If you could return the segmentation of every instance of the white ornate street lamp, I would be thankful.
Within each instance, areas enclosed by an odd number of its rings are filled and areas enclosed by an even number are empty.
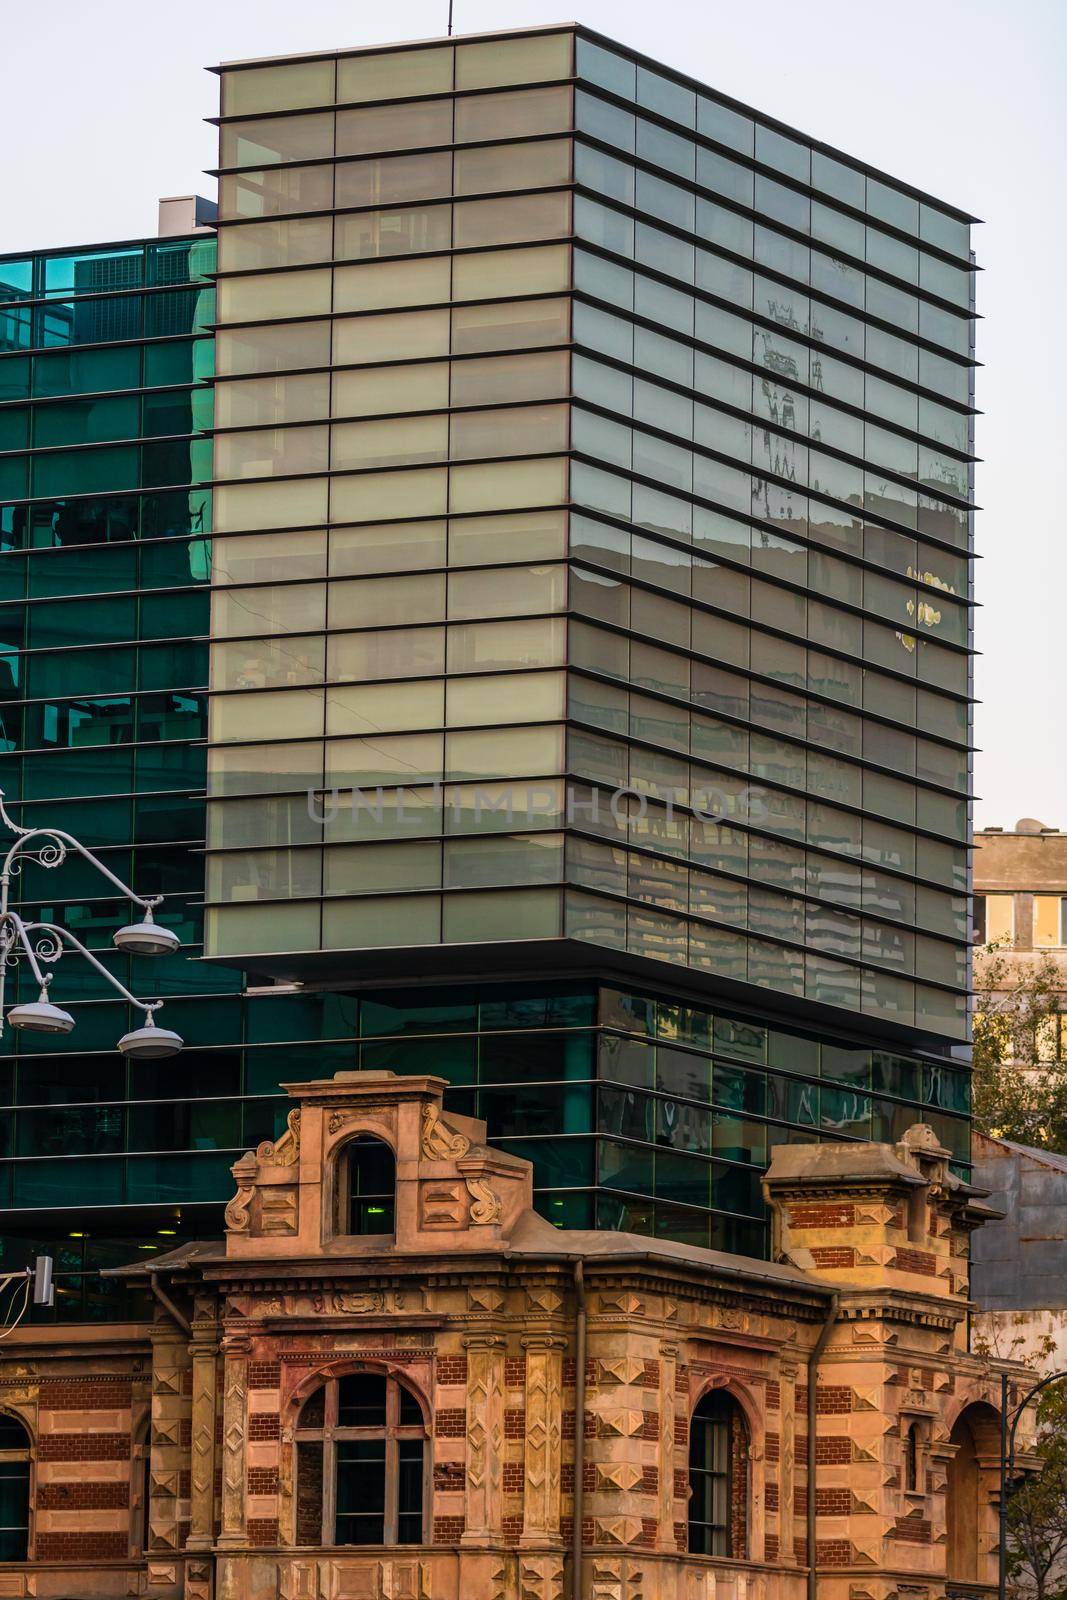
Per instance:
[[[138,1000],[68,929],[46,922],[27,922],[8,905],[12,878],[21,871],[22,858],[32,859],[45,868],[59,868],[72,850],[83,857],[143,912],[142,919],[118,929],[113,936],[115,947],[130,954],[169,954],[181,947],[178,935],[155,922],[153,913],[164,897],[140,897],[73,836],[56,828],[21,828],[8,817],[0,789],[0,820],[16,837],[0,866],[0,1034],[3,1030],[6,972],[25,958],[40,989],[38,1000],[15,1005],[7,1013],[7,1021],[15,1028],[50,1034],[67,1034],[74,1028],[74,1018],[48,998],[54,967],[69,948],[81,955],[122,997],[145,1014],[144,1024],[120,1038],[117,1049],[133,1059],[151,1059],[174,1055],[184,1046],[179,1034],[157,1026],[154,1015],[163,1002]]]

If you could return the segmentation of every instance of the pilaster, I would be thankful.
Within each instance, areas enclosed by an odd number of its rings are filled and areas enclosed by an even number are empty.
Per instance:
[[[523,1337],[521,1343],[526,1355],[524,1485],[522,1546],[532,1547],[558,1543],[561,1538],[562,1363],[566,1340],[560,1335],[538,1333]]]
[[[505,1338],[499,1333],[482,1332],[464,1337],[468,1364],[466,1497],[463,1543],[484,1543],[501,1537],[503,1516],[503,1465],[505,1390],[504,1378]]]
[[[658,1479],[658,1518],[657,1549],[677,1554],[677,1541],[675,1529],[676,1387],[679,1347],[673,1343],[663,1343],[660,1348],[660,1372],[659,1395],[660,1431],[657,1467]]]
[[[208,1550],[214,1542],[218,1336],[215,1323],[196,1320],[194,1324],[194,1341],[189,1348],[192,1361],[191,1472],[190,1529],[185,1548],[191,1550]]]
[[[245,1480],[246,1476],[248,1359],[252,1341],[246,1336],[227,1336],[222,1342],[223,1366],[222,1489],[221,1528],[218,1543],[219,1548],[241,1547],[246,1541],[246,1507]]]
[[[780,1456],[778,1474],[779,1496],[779,1560],[785,1565],[794,1565],[797,1559],[795,1544],[796,1462],[796,1384],[800,1369],[797,1363],[784,1360],[780,1367]]]

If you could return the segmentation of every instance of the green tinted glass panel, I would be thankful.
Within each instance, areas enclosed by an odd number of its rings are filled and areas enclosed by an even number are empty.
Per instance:
[[[136,438],[139,431],[140,409],[136,396],[88,399],[34,408],[34,444],[38,447],[96,443],[100,441]]]
[[[33,394],[42,397],[57,395],[132,388],[138,387],[141,380],[141,350],[134,346],[125,348],[62,351],[38,355],[33,358]]]
[[[110,447],[68,453],[39,455],[34,458],[32,492],[40,495],[90,493],[108,489],[136,488],[138,480],[138,453],[135,447]]]

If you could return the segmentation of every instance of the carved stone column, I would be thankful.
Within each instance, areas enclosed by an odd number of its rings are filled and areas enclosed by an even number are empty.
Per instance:
[[[486,1332],[469,1335],[464,1339],[468,1365],[467,1414],[467,1448],[465,1526],[462,1542],[479,1544],[501,1539],[503,1517],[503,1462],[505,1394],[504,1375],[505,1341],[501,1334]]]
[[[191,1473],[190,1526],[185,1548],[193,1550],[208,1550],[214,1545],[216,1401],[217,1363],[218,1344],[215,1337],[197,1337],[190,1347],[192,1367]]]
[[[522,1338],[521,1343],[526,1354],[523,1528],[520,1544],[527,1547],[558,1545],[561,1539],[562,1364],[566,1341],[561,1335],[533,1334]]]
[[[246,1542],[246,1519],[245,1468],[248,1424],[247,1415],[247,1367],[251,1341],[245,1336],[228,1336],[222,1342],[223,1364],[222,1487],[221,1531],[217,1546],[221,1548],[242,1547]]]
[[[780,1453],[778,1474],[779,1490],[779,1560],[788,1566],[796,1563],[795,1537],[796,1533],[795,1505],[796,1489],[796,1382],[799,1370],[798,1364],[782,1361],[780,1368],[780,1416],[781,1420]]]
[[[657,1548],[677,1554],[678,1550],[675,1533],[675,1492],[676,1380],[678,1349],[677,1344],[662,1344],[660,1351],[660,1385],[659,1390],[660,1434],[658,1456],[658,1525]]]

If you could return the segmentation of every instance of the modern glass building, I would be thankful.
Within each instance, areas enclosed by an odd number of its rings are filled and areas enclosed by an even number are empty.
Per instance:
[[[556,1220],[637,1228],[759,1254],[765,1247],[758,1175],[779,1139],[894,1137],[921,1116],[966,1163],[973,282],[968,217],[578,27],[223,67],[212,449],[208,238],[183,242],[193,287],[155,288],[160,244],[117,250],[2,263],[16,353],[0,359],[10,551],[0,563],[13,626],[9,792],[115,852],[139,885],[184,896],[195,955],[204,898],[204,961],[171,962],[172,1020],[194,1048],[160,1069],[116,1066],[114,1009],[85,994],[100,1057],[34,1051],[14,1077],[10,1215],[28,1228],[90,1169],[108,1175],[100,1219],[149,1248],[161,1227],[216,1229],[232,1153],[273,1130],[279,1081],[354,1064],[442,1072],[455,1103],[534,1160],[541,1206]],[[81,428],[109,405],[105,432],[58,438],[33,384],[60,327],[143,360],[143,375],[71,376]],[[149,377],[158,324],[105,322],[89,303],[119,280],[108,302],[146,317],[166,293],[188,297],[183,379]],[[185,423],[160,447],[154,385],[181,381]],[[97,898],[65,912],[106,939],[118,909]],[[70,645],[120,676],[70,686]],[[64,1095],[70,1109],[43,1115],[61,1150],[42,1150],[32,1117]],[[68,1097],[91,1058],[106,1079]]]

